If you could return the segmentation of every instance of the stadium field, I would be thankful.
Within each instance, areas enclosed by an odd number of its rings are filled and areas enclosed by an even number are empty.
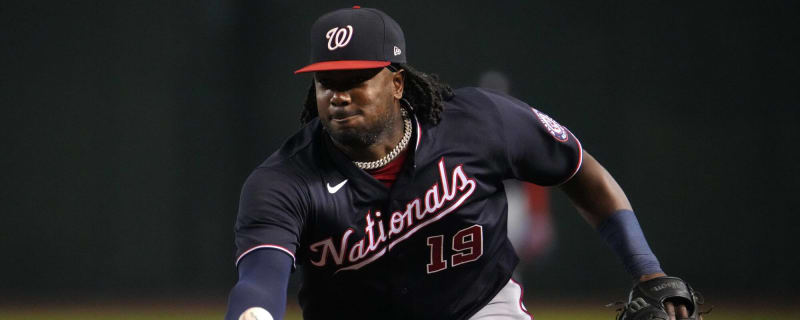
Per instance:
[[[87,306],[45,306],[41,305],[25,306],[0,306],[0,319],[5,320],[137,320],[176,320],[180,319],[217,320],[222,319],[224,315],[224,306],[218,305],[203,305],[191,307],[184,305],[173,307],[162,304],[158,306],[133,305]],[[723,319],[728,320],[782,320],[797,319],[800,310],[794,307],[784,306],[757,306],[737,307],[725,304],[715,306],[712,313],[704,317],[707,320]],[[613,320],[616,312],[599,304],[594,306],[581,303],[579,307],[568,307],[561,303],[557,306],[533,304],[528,305],[528,309],[534,311],[535,320]],[[290,320],[302,320],[298,308],[290,308],[285,319]]]

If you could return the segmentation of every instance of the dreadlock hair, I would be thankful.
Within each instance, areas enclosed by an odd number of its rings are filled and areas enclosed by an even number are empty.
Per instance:
[[[421,122],[434,125],[438,124],[441,118],[440,115],[444,108],[444,102],[451,99],[455,95],[451,87],[447,84],[439,80],[438,75],[425,73],[417,70],[406,64],[390,64],[390,69],[405,70],[403,99],[411,106],[409,111],[413,112]],[[303,110],[300,117],[301,124],[306,124],[318,115],[316,100],[316,94],[314,80],[312,79],[305,101]]]

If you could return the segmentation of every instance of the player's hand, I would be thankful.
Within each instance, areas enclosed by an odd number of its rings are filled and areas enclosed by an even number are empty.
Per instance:
[[[671,301],[667,301],[663,303],[670,318],[670,320],[674,320],[687,319],[689,318],[689,313],[686,305],[678,303],[674,303]],[[699,320],[704,319],[701,314]]]
[[[667,312],[669,316],[669,320],[673,320],[688,319],[690,315],[687,306],[679,301],[674,301],[668,300],[664,302],[664,307]],[[641,282],[660,277],[666,276],[666,273],[655,273],[641,276],[638,282]],[[701,314],[699,320],[703,319]]]

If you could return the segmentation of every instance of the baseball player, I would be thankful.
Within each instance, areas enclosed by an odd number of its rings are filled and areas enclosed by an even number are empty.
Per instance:
[[[671,318],[697,316],[690,289],[680,279],[665,276],[647,244],[626,196],[608,172],[586,152],[573,134],[549,116],[517,99],[487,90],[472,88],[452,90],[435,76],[415,70],[407,64],[404,34],[395,20],[377,9],[355,7],[329,12],[318,19],[311,28],[311,63],[294,73],[314,73],[301,119],[305,125],[251,174],[243,185],[235,231],[239,279],[230,294],[227,319],[281,319],[285,311],[287,282],[296,264],[305,265],[299,299],[304,319],[532,319],[522,304],[522,288],[511,277],[518,260],[507,237],[506,198],[501,181],[513,178],[545,186],[559,186],[620,257],[628,272],[638,281],[649,284],[626,305],[622,317],[633,318],[652,308]],[[650,300],[640,298],[654,290],[665,294]]]

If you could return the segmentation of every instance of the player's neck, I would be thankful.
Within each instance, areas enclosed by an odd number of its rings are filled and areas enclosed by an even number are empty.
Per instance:
[[[381,133],[375,143],[367,146],[357,145],[350,145],[341,143],[335,139],[331,139],[336,147],[346,155],[353,161],[366,162],[374,161],[383,158],[388,154],[399,144],[403,137],[404,133],[404,124],[403,117],[398,114],[392,122],[391,128],[388,128]]]

